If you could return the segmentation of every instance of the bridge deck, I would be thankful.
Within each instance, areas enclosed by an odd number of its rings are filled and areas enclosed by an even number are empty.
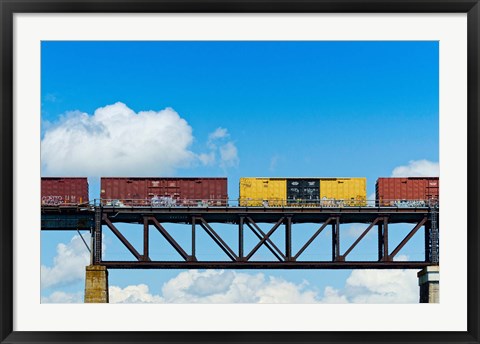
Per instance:
[[[419,208],[379,207],[344,207],[340,208],[330,207],[171,207],[167,208],[147,207],[115,207],[103,206],[102,213],[107,215],[112,223],[143,223],[143,216],[154,216],[159,222],[181,223],[190,224],[193,216],[201,217],[209,222],[238,224],[241,216],[249,216],[257,222],[274,223],[282,216],[290,216],[292,223],[322,223],[330,217],[340,217],[342,223],[369,223],[379,216],[388,216],[390,224],[401,223],[416,223],[429,214],[430,209],[425,207]],[[42,230],[62,229],[89,229],[93,226],[94,220],[95,208],[61,207],[42,207]]]
[[[220,268],[231,269],[365,269],[369,268],[384,269],[419,269],[438,262],[438,228],[432,228],[432,214],[438,215],[438,209],[425,208],[374,207],[178,207],[105,207],[42,207],[42,230],[91,230],[93,239],[92,261],[108,268],[131,269]],[[150,226],[155,227],[182,258],[178,261],[152,261],[149,254]],[[300,256],[319,234],[327,227],[331,228],[331,261],[303,261]],[[103,261],[102,256],[102,228],[109,229],[132,254],[132,260],[124,261]],[[425,227],[425,261],[395,261],[397,254],[421,227]],[[226,254],[223,261],[198,261],[196,254],[196,228],[206,232],[217,246]],[[371,229],[378,233],[377,261],[352,261],[347,258],[349,254]],[[292,224],[309,223],[321,224],[319,229],[311,236],[297,252],[292,252]],[[363,232],[351,246],[345,250],[340,250],[340,224],[363,223],[368,224]],[[389,249],[388,232],[388,225],[397,223],[414,224],[413,228],[393,250]],[[191,243],[185,247],[175,240],[164,223],[176,223],[189,224],[191,229]],[[138,229],[143,231],[143,248],[135,247],[121,232],[121,228],[116,227],[117,223],[141,224]],[[238,248],[229,246],[211,223],[235,224],[238,231]],[[251,230],[260,240],[253,249],[247,252],[244,246],[244,230]],[[254,255],[261,246],[265,246],[276,257],[278,261],[256,261]],[[280,247],[270,237],[281,226],[286,241]],[[266,234],[256,223],[273,223],[273,227]],[[437,233],[433,237],[431,232]]]

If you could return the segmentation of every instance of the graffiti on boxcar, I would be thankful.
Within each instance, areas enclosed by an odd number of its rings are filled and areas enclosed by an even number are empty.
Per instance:
[[[151,206],[154,207],[174,207],[178,204],[176,204],[176,200],[171,197],[163,196],[155,196],[151,198]]]
[[[47,205],[59,205],[63,203],[63,197],[61,196],[56,196],[50,195],[48,196],[42,196],[42,204]]]

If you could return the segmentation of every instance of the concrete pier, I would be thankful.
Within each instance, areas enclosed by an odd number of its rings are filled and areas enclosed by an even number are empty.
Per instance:
[[[419,272],[418,271],[417,276],[419,281],[420,293],[420,303],[439,303],[439,266],[427,266]]]
[[[108,271],[105,266],[95,265],[90,265],[86,267],[85,292],[85,296],[84,303],[109,303],[108,282]]]

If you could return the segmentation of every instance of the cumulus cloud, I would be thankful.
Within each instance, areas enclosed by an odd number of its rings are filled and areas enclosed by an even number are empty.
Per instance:
[[[308,283],[296,284],[277,277],[267,276],[260,273],[255,275],[233,271],[213,270],[208,270],[201,272],[197,270],[190,270],[181,273],[164,284],[161,295],[154,295],[150,293],[148,286],[142,284],[124,288],[114,287],[109,287],[110,297],[110,302],[115,303],[216,303],[224,304],[231,303],[311,303],[318,302],[315,291],[307,289]]]
[[[200,160],[203,165],[212,165],[216,162],[215,154],[213,151],[209,153],[202,153],[198,155],[199,160]]]
[[[230,167],[234,167],[238,166],[239,162],[238,151],[236,146],[234,142],[230,139],[230,135],[227,129],[220,127],[208,135],[208,139],[207,146],[211,152],[207,153],[203,153],[199,155],[200,161],[205,165],[210,165],[214,164],[218,162],[219,166],[225,169]]]
[[[316,301],[315,296],[315,292],[306,288],[307,284],[295,284],[280,278],[270,276],[268,277],[260,273],[255,275],[230,271],[226,271],[208,270],[204,272],[200,272],[196,270],[189,270],[191,271],[181,273],[176,277],[167,282],[163,287],[162,291],[165,302],[174,303],[311,303]]]
[[[41,303],[82,303],[84,302],[84,298],[83,292],[69,293],[64,292],[60,291],[56,291],[51,294],[47,296],[41,298]]]
[[[343,288],[339,289],[327,285],[322,294],[307,282],[295,283],[279,277],[267,276],[261,273],[251,274],[233,271],[215,270],[200,271],[196,270],[190,270],[181,273],[164,284],[159,295],[151,293],[149,288],[146,284],[131,285],[123,288],[116,286],[109,286],[109,295],[110,303],[210,303],[214,304],[255,303],[273,304],[344,303],[418,303],[418,290],[416,270],[354,270],[347,279]],[[83,292],[71,293],[56,291],[50,295],[42,298],[42,303],[83,303]],[[408,259],[404,255],[399,260]]]
[[[349,302],[356,303],[417,303],[419,297],[418,282],[415,270],[354,270],[346,281],[345,289],[341,294],[345,296]]]
[[[57,101],[58,99],[58,97],[53,93],[49,93],[45,95],[44,99],[45,101],[53,103]]]
[[[423,160],[411,160],[407,165],[403,166],[399,166],[395,168],[392,172],[392,177],[428,177],[439,176],[439,163],[430,161],[425,159]]]
[[[72,112],[62,117],[57,125],[47,131],[41,143],[41,150],[42,166],[46,174],[91,175],[133,175],[159,173],[171,173],[175,168],[187,165],[194,159],[194,154],[187,149],[193,140],[192,129],[173,109],[169,108],[157,112],[153,111],[145,111],[136,113],[124,104],[119,102],[96,110],[92,116],[79,112]]]
[[[91,115],[78,111],[73,111],[63,115],[57,123],[43,127],[45,131],[41,144],[42,174],[47,175],[79,175],[96,176],[103,175],[116,176],[133,175],[137,176],[158,175],[169,175],[174,173],[176,169],[194,166],[199,164],[208,165],[218,164],[222,168],[238,165],[237,148],[231,140],[227,129],[219,127],[208,136],[209,153],[195,153],[190,148],[194,140],[192,127],[172,107],[157,111],[141,111],[136,113],[121,101],[98,109]]]
[[[330,286],[327,286],[324,291],[324,295],[321,301],[321,303],[332,303],[336,304],[341,303],[350,303],[350,302],[347,298],[347,296],[343,294],[338,290]]]
[[[274,154],[270,159],[269,169],[271,172],[276,171],[277,168],[280,162],[281,162],[284,160],[282,156],[278,154]]]
[[[213,132],[209,134],[209,143],[212,144],[215,140],[224,138],[229,136],[228,131],[227,129],[219,127]]]
[[[404,270],[356,270],[351,273],[342,289],[338,289],[327,286],[322,294],[305,281],[301,283],[294,283],[278,277],[268,276],[261,273],[255,274],[240,273],[235,271],[209,270],[201,272],[197,270],[191,270],[181,273],[164,284],[160,295],[151,294],[147,285],[135,285],[124,288],[110,287],[110,303],[216,303],[221,304],[232,303],[283,303],[287,304],[314,303],[418,303],[418,291],[416,271]]]
[[[115,286],[109,287],[109,302],[112,303],[161,303],[164,301],[160,296],[151,294],[147,285],[143,284],[128,286],[122,289],[122,288]]]
[[[79,235],[75,235],[68,244],[60,243],[57,246],[57,253],[54,259],[54,264],[50,267],[41,264],[41,284],[42,288],[47,288],[71,284],[84,279],[85,273],[85,267],[90,263],[90,255],[82,240]],[[82,235],[88,244],[89,241],[89,233]]]
[[[227,143],[221,146],[220,149],[220,160],[221,158],[220,166],[226,168],[226,167],[230,167],[237,166],[239,161],[238,155],[237,153],[237,149],[234,143],[232,142],[227,142]]]
[[[352,225],[345,224],[342,229],[344,232],[348,237],[357,238],[367,229],[368,225],[369,224],[350,224]],[[373,231],[373,227],[367,235],[367,239],[369,234]]]

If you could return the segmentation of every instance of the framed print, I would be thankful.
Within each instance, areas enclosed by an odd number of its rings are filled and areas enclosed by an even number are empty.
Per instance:
[[[39,342],[246,342],[478,342],[478,192],[479,1],[336,1],[289,2],[204,1],[182,2],[39,1],[29,2],[0,0],[2,21],[1,58],[2,139],[1,144],[1,316],[0,339],[2,343]]]

